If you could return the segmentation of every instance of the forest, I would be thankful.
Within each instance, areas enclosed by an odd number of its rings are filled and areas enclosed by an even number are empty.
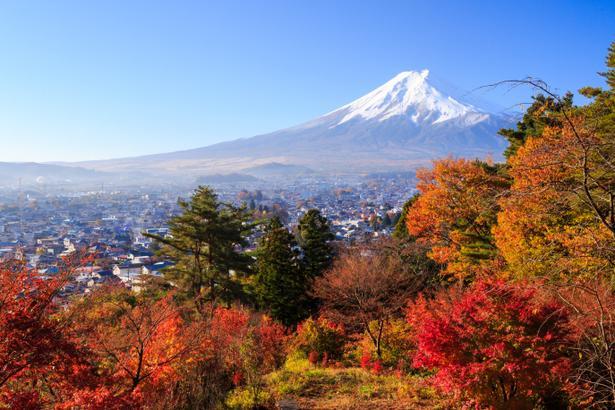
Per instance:
[[[0,408],[31,409],[94,409],[443,408],[514,409],[615,408],[615,42],[607,53],[604,88],[585,87],[578,91],[588,102],[577,106],[571,94],[557,95],[543,81],[527,79],[499,85],[531,87],[536,95],[515,128],[499,131],[509,142],[504,162],[447,157],[417,172],[418,193],[408,200],[392,237],[345,246],[335,241],[326,218],[316,209],[308,211],[291,231],[279,219],[221,202],[211,187],[198,187],[191,198],[179,201],[182,213],[168,221],[170,235],[154,236],[159,259],[173,261],[162,277],[149,277],[139,293],[112,282],[86,296],[65,300],[57,296],[78,268],[93,263],[96,255],[84,250],[66,259],[58,274],[45,278],[19,260],[5,261],[0,268]],[[246,237],[257,229],[261,234],[256,251],[245,252]]]

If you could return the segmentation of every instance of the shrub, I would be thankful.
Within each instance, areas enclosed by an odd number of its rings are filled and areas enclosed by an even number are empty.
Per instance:
[[[305,356],[310,356],[315,363],[324,359],[326,353],[326,361],[341,359],[347,339],[343,327],[340,326],[324,318],[314,319],[310,318],[301,323],[297,328],[297,334],[293,342],[293,348],[298,351],[302,352]]]
[[[402,319],[393,319],[385,322],[382,333],[381,342],[381,357],[379,360],[382,366],[388,368],[394,368],[409,372],[410,368],[407,364],[407,359],[415,349],[415,344],[411,333],[412,328],[406,320]],[[369,334],[364,334],[359,341],[353,354],[355,359],[361,362],[367,358],[370,362],[377,359],[377,355],[373,352],[373,344]],[[372,322],[369,326],[377,330],[378,323]]]
[[[409,308],[408,318],[417,330],[418,349],[414,359],[414,365],[427,368],[435,371],[434,383],[444,390],[473,401],[477,404],[503,408],[526,408],[543,403],[560,393],[570,370],[571,362],[564,354],[563,344],[570,340],[568,312],[559,304],[553,301],[540,299],[534,290],[500,281],[479,281],[461,295],[441,294],[430,303],[421,298]]]
[[[272,397],[267,391],[259,391],[257,397],[255,398],[252,392],[248,389],[239,388],[230,393],[225,403],[227,408],[234,410],[243,410],[266,409],[272,407]]]
[[[185,361],[180,385],[173,390],[178,397],[177,402],[167,408],[219,408],[234,387],[238,390],[229,400],[233,401],[234,408],[241,408],[241,400],[248,400],[252,403],[261,403],[264,375],[272,371],[282,364],[285,359],[287,336],[283,327],[269,318],[240,308],[216,308],[211,318],[204,318],[200,323],[203,336],[202,346],[189,360]]]

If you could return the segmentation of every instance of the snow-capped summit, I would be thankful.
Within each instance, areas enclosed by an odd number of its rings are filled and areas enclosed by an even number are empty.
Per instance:
[[[445,92],[430,81],[428,70],[402,72],[379,87],[354,101],[308,122],[289,128],[266,134],[185,151],[134,158],[86,163],[81,165],[102,170],[119,169],[161,172],[165,171],[200,175],[229,172],[248,172],[256,166],[277,164],[274,168],[288,172],[292,167],[330,173],[352,173],[407,170],[429,164],[432,159],[450,155],[476,158],[489,155],[500,159],[507,142],[496,133],[500,128],[512,126],[511,118],[492,113]]]
[[[487,118],[483,112],[471,105],[462,103],[449,96],[445,96],[428,82],[429,70],[425,69],[421,71],[404,71],[373,91],[335,111],[345,111],[345,115],[338,124],[342,124],[358,117],[365,120],[385,121],[391,117],[405,115],[414,123],[437,124],[451,119],[463,117],[472,114],[466,124],[471,125]]]

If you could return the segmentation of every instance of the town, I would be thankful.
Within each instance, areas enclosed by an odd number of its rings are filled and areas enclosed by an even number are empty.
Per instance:
[[[127,287],[138,291],[144,275],[161,276],[164,268],[173,262],[157,258],[155,245],[144,233],[163,235],[169,233],[165,222],[179,212],[178,199],[190,197],[193,186],[103,188],[98,190],[58,192],[24,188],[0,192],[0,260],[18,259],[45,275],[52,275],[58,271],[63,259],[74,254],[90,255],[87,265],[76,268],[74,282],[64,288],[66,295],[87,293],[106,281],[122,281]],[[292,230],[302,215],[312,208],[319,209],[328,220],[338,242],[355,243],[390,234],[401,213],[402,206],[413,194],[415,181],[412,175],[404,176],[375,175],[367,178],[328,180],[307,178],[285,183],[280,181],[252,183],[250,187],[241,184],[225,183],[211,184],[222,201],[247,208],[254,216],[254,220],[264,220],[275,215]],[[249,250],[255,249],[263,230],[257,229],[249,237]]]

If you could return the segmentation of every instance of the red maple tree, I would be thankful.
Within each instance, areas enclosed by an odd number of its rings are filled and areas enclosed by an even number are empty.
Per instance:
[[[564,346],[570,336],[568,314],[562,305],[550,300],[542,300],[534,289],[501,281],[478,281],[463,293],[455,294],[450,292],[441,294],[433,301],[429,302],[421,298],[409,307],[408,318],[415,328],[418,348],[413,365],[435,370],[434,383],[442,389],[473,400],[478,404],[510,408],[524,408],[552,398],[556,392],[560,392],[571,367],[571,360],[566,356]]]

